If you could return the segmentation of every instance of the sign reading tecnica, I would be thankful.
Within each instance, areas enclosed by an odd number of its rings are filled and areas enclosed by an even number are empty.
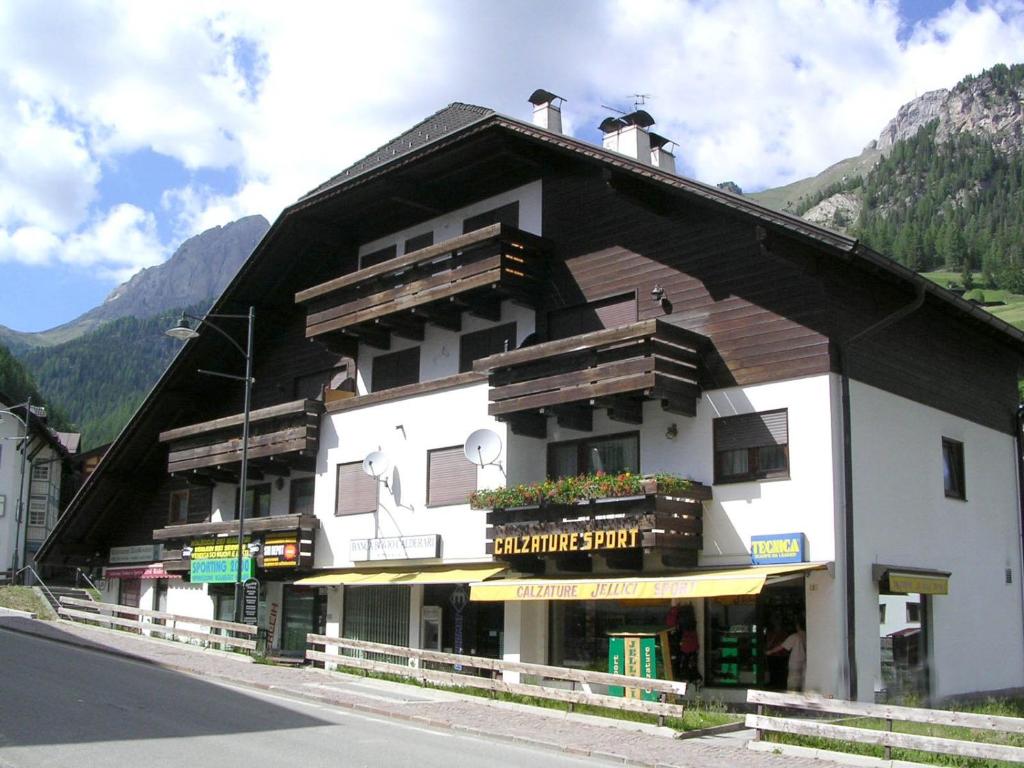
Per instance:
[[[804,533],[787,533],[783,534],[764,535],[751,537],[751,560],[753,564],[764,565],[794,563],[804,562],[806,558],[806,539]]]

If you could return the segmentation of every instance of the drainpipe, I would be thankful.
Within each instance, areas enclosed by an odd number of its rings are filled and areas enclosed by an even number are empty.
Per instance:
[[[841,378],[841,395],[843,446],[844,492],[844,518],[845,570],[844,575],[845,589],[847,665],[849,677],[848,699],[856,702],[858,695],[856,648],[855,572],[853,471],[852,452],[850,385],[848,369],[848,353],[855,344],[881,331],[916,311],[924,304],[925,286],[922,282],[917,284],[915,297],[912,302],[846,339],[835,343]]]

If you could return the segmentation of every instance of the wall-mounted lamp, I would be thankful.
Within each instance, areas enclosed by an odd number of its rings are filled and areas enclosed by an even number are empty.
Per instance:
[[[667,428],[665,434],[666,439],[673,440],[677,438],[678,434],[678,429],[677,424],[673,422]]]
[[[656,283],[652,289],[650,293],[652,302],[659,303],[663,301],[665,297],[665,290],[660,284]]]
[[[278,476],[275,482],[275,486],[278,491],[282,490],[285,484],[284,477]]]

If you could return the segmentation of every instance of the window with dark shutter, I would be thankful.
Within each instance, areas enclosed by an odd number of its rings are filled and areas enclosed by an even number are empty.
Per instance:
[[[964,449],[963,443],[943,437],[942,442],[943,470],[945,497],[966,500],[965,492]]]
[[[434,240],[433,232],[429,231],[409,238],[405,241],[403,253],[408,253],[425,248],[433,244]]]
[[[315,478],[309,477],[307,478],[296,478],[291,480],[290,487],[289,514],[311,515],[315,513],[313,504],[314,500],[315,482]]]
[[[419,379],[420,347],[414,347],[408,349],[375,357],[372,366],[372,390],[376,392],[400,386],[417,383]]]
[[[468,503],[469,495],[476,490],[477,470],[476,465],[468,461],[463,452],[463,445],[447,448],[428,450],[428,473],[427,506],[438,506]]]
[[[472,370],[473,361],[487,356],[516,348],[516,324],[513,322],[478,331],[463,334],[460,338],[460,353],[459,372],[465,372]]]
[[[762,479],[781,479],[789,477],[788,436],[788,409],[770,411],[714,419],[715,483],[726,483]]]
[[[383,262],[395,258],[397,254],[397,246],[391,245],[364,255],[360,257],[360,270]]]
[[[566,338],[607,328],[612,328],[637,322],[637,302],[635,292],[613,296],[603,299],[550,312],[548,316],[548,336],[551,340]]]
[[[501,223],[513,227],[519,227],[519,203],[516,201],[467,218],[463,221],[463,234],[497,223]]]
[[[378,507],[378,497],[379,481],[375,478],[368,475],[363,471],[362,462],[353,462],[337,465],[337,474],[336,516],[350,515],[376,512]]]

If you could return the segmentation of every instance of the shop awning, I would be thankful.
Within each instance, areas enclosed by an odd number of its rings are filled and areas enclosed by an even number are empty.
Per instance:
[[[447,584],[468,583],[488,579],[504,570],[505,565],[485,564],[434,568],[404,569],[395,568],[387,569],[353,569],[303,578],[294,583],[299,586],[338,586],[426,584]]]
[[[912,567],[905,567],[876,564],[872,567],[874,579],[879,582],[880,592],[884,594],[905,594],[948,595],[950,572]]]
[[[162,563],[155,563],[147,565],[116,567],[104,567],[103,572],[104,578],[114,578],[130,580],[141,579],[163,579],[178,580],[183,578],[179,575],[166,572]]]
[[[759,594],[769,578],[826,568],[828,564],[823,562],[767,566],[759,566],[726,570],[702,571],[655,577],[639,577],[574,580],[558,579],[499,580],[471,585],[470,601],[589,600],[640,600],[682,598],[700,598]]]

